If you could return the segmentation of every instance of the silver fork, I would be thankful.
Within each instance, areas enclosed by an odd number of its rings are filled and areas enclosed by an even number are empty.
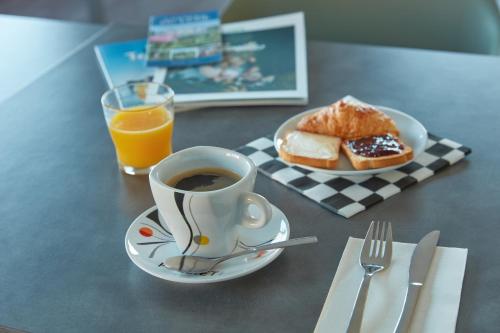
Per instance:
[[[369,286],[372,276],[376,273],[390,266],[392,254],[392,230],[391,223],[383,222],[380,234],[379,231],[379,222],[376,222],[375,235],[373,232],[375,222],[372,221],[366,235],[360,256],[360,263],[365,271],[362,283],[359,289],[355,305],[352,312],[348,328],[346,333],[356,333],[360,332],[361,324]]]

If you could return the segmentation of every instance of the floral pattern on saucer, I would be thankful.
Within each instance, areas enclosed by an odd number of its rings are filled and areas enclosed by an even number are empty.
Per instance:
[[[222,263],[216,266],[214,271],[205,274],[197,275],[185,274],[169,270],[163,266],[163,260],[168,257],[180,255],[174,238],[155,207],[151,207],[135,219],[127,231],[125,242],[127,253],[134,264],[151,275],[170,281],[186,283],[208,283],[228,280],[249,274],[267,265],[279,256],[283,249],[268,250],[245,256],[235,258]],[[233,252],[241,251],[259,245],[288,240],[290,235],[289,224],[284,214],[277,207],[273,206],[273,217],[265,227],[255,230],[239,227],[239,240]]]

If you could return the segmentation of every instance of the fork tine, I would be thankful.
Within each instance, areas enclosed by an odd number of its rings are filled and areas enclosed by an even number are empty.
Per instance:
[[[378,246],[377,257],[383,258],[383,252],[382,254],[385,238],[386,222],[384,221],[383,220],[382,225],[381,232],[379,236]]]
[[[362,248],[361,255],[362,256],[368,257],[370,253],[371,245],[373,237],[373,233],[374,221],[372,221],[365,237],[364,243]]]
[[[376,230],[373,239],[373,248],[371,254],[372,257],[376,257],[377,256],[378,242],[376,242],[380,239],[379,232],[379,226],[380,222],[378,220],[376,224]]]
[[[388,260],[390,261],[392,257],[392,227],[391,222],[389,222],[387,231],[386,238],[385,237],[386,242],[384,254],[384,259]]]

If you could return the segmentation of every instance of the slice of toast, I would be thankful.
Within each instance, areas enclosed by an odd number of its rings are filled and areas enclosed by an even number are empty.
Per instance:
[[[391,149],[395,149],[399,153],[394,153],[381,156],[369,156],[377,146],[381,147],[387,144],[387,141],[379,140],[383,142],[379,144],[375,143],[365,145],[368,151],[364,151],[362,149],[357,153],[353,151],[352,144],[349,142],[364,140],[371,138],[382,137],[380,136],[361,138],[357,140],[343,140],[341,147],[343,152],[349,159],[351,163],[356,170],[376,169],[401,164],[413,159],[413,151],[411,147],[401,141],[398,137],[388,134],[387,136],[394,139],[392,143]],[[396,142],[400,145],[397,150],[394,146],[394,142]]]
[[[330,169],[336,168],[339,157],[339,151],[341,142],[341,138],[299,131],[294,131],[289,133],[288,133],[284,141],[281,145],[279,151],[279,156],[284,160],[293,163],[303,164],[314,167]]]

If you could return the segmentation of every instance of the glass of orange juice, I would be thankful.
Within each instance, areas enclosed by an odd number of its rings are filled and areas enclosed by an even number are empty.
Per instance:
[[[104,93],[101,100],[106,121],[115,149],[119,167],[124,172],[131,175],[146,174],[160,161],[172,153],[172,139],[174,119],[173,101],[174,93],[172,89],[164,84],[149,82],[137,82],[116,87]]]

